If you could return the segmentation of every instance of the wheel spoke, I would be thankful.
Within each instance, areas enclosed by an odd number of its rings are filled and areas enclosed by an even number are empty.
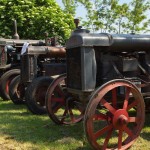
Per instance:
[[[103,105],[113,114],[114,114],[116,110],[117,109],[113,108],[104,98],[99,102]]]
[[[66,108],[61,118],[60,122],[63,123],[66,117],[66,115],[68,112],[68,110]]]
[[[113,129],[111,129],[108,133],[105,139],[104,144],[102,148],[104,150],[106,149],[110,138],[111,138],[112,133]]]
[[[127,109],[129,97],[130,91],[129,87],[126,88],[126,93],[124,102],[123,109]]]
[[[128,104],[127,110],[129,110],[134,107],[138,104],[138,100],[134,100],[129,106]]]
[[[112,129],[113,127],[113,125],[111,124],[107,126],[100,130],[95,133],[95,139],[96,139],[106,132]]]
[[[56,113],[61,107],[62,109],[62,105],[63,106],[60,102],[59,105],[55,106],[52,107],[53,113]]]
[[[126,126],[125,128],[124,126],[124,130],[131,138],[133,135],[133,134],[130,129]]]
[[[64,92],[60,85],[57,85],[56,89],[55,87],[55,91],[60,95],[58,96],[64,97],[64,95],[65,97]]]
[[[112,104],[114,108],[116,108],[117,100],[117,92],[115,87],[112,91]]]
[[[97,114],[94,114],[93,116],[93,120],[97,120],[95,121],[100,120],[107,120],[107,116],[101,113]]]
[[[52,100],[52,102],[55,102],[64,103],[64,99],[61,97],[57,98],[59,97],[54,97],[53,95]]]
[[[129,117],[129,122],[137,122],[141,120],[137,117]]]
[[[73,102],[76,107],[76,109],[80,111],[82,114],[84,111],[84,109],[82,104],[75,101]]]
[[[75,117],[71,109],[69,109],[69,114],[72,122],[75,122]]]
[[[122,141],[123,131],[121,130],[119,130],[118,141],[118,149],[121,149],[122,145]]]

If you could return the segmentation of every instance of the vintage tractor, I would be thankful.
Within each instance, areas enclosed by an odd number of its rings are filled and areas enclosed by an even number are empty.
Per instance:
[[[55,43],[51,43],[51,46],[31,46],[27,47],[26,52],[22,55],[21,56],[21,71],[20,75],[13,79],[11,83],[10,84],[10,88],[9,92],[11,100],[16,104],[20,104],[24,102],[25,101],[30,111],[35,114],[42,114],[46,113],[45,98],[45,94],[49,85],[53,80],[52,76],[58,75],[66,72],[66,62],[64,57],[65,57],[66,52],[64,48],[65,47],[58,47]],[[51,41],[54,41],[54,38],[52,38]]]
[[[21,40],[20,41],[19,36],[17,33],[17,28],[16,21],[14,21],[15,33],[13,37],[15,39],[8,39],[0,38],[0,78],[0,93],[1,97],[5,100],[10,99],[9,94],[9,85],[12,79],[19,74],[20,74],[20,56],[22,48],[22,47],[26,41],[27,42],[31,45],[45,45],[45,41],[39,40]]]
[[[0,39],[0,50],[1,54],[0,59],[0,75],[1,73],[0,85],[1,97],[4,99],[10,99],[9,94],[9,86],[10,82],[16,75],[20,74],[20,55],[22,47],[25,42],[29,42],[31,46],[32,45],[44,45],[44,43],[38,40],[27,40],[9,39]]]
[[[46,95],[46,106],[49,117],[57,124],[72,124],[84,120],[84,129],[88,140],[93,149],[99,150],[112,149],[117,149],[124,150],[129,148],[135,141],[139,135],[144,124],[145,116],[145,110],[150,111],[150,98],[149,100],[150,92],[150,35],[124,34],[112,34],[102,33],[98,34],[90,33],[87,29],[77,28],[66,43],[66,54],[67,74],[60,75],[60,76],[53,80],[48,89]]]
[[[20,56],[22,47],[25,42],[29,42],[31,46],[32,45],[44,45],[44,42],[37,40],[27,40],[9,39],[0,39],[0,75],[1,77],[0,82],[0,86],[1,96],[4,100],[9,99],[10,99],[9,94],[9,86],[10,82],[15,76],[20,74]]]

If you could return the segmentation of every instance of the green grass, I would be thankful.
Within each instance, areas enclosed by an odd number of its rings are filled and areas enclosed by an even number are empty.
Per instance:
[[[68,126],[60,126],[56,125],[51,121],[47,115],[40,116],[34,115],[28,111],[25,105],[15,105],[10,101],[4,101],[0,100],[0,149],[3,150],[90,150],[91,148],[86,140],[83,128],[83,124],[82,122],[74,125]],[[131,150],[150,150],[150,114],[146,114],[146,120],[145,125],[142,131],[140,136],[136,142],[132,147]]]

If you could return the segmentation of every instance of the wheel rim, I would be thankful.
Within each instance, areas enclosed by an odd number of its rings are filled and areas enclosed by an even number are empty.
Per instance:
[[[67,76],[63,75],[54,80],[50,86],[47,91],[46,98],[46,105],[48,113],[51,119],[57,124],[71,124],[76,123],[82,120],[84,112],[82,105],[79,101],[75,99],[69,94],[68,93],[66,89],[65,79],[66,77]]]
[[[92,96],[86,109],[84,121],[85,130],[87,138],[90,144],[96,149],[121,149],[121,150],[129,148],[132,145],[139,135],[143,126],[145,117],[144,106],[144,101],[140,93],[135,86],[131,83],[125,80],[114,80],[112,81],[107,83],[96,91]]]

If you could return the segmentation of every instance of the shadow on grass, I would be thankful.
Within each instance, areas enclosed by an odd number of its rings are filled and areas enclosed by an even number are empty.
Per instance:
[[[143,131],[141,134],[141,137],[144,139],[148,141],[150,141],[150,113],[146,113],[145,118],[145,122],[144,126]]]
[[[74,149],[82,150],[86,150],[91,149],[87,142],[85,138],[83,127],[83,123],[82,122],[74,125],[68,126],[60,126],[55,124],[49,119],[48,115],[39,116],[35,115],[34,115],[27,110],[25,105],[15,105],[10,101],[0,101],[0,133],[1,135],[5,135],[7,139],[13,139],[18,142],[21,143],[29,142],[36,145],[43,143],[45,147],[52,147],[50,146],[54,144],[53,143],[58,146],[64,144],[72,145],[72,143],[76,143],[74,144],[76,145]]]
[[[13,139],[20,143],[30,142],[31,143],[38,146],[42,143],[45,147],[52,147],[53,145],[57,148],[58,145],[58,150],[61,145],[69,145],[71,146],[68,146],[73,148],[67,150],[90,150],[91,148],[88,143],[85,137],[83,126],[83,122],[74,125],[66,126],[62,126],[56,125],[51,121],[47,115],[40,116],[34,115],[27,110],[25,105],[15,105],[10,101],[0,101],[0,134],[1,134],[5,135],[7,139]],[[141,134],[141,137],[146,140],[150,142],[150,130],[146,129],[150,127],[150,113],[146,114],[146,118],[145,125]],[[73,144],[76,146],[72,147]]]

